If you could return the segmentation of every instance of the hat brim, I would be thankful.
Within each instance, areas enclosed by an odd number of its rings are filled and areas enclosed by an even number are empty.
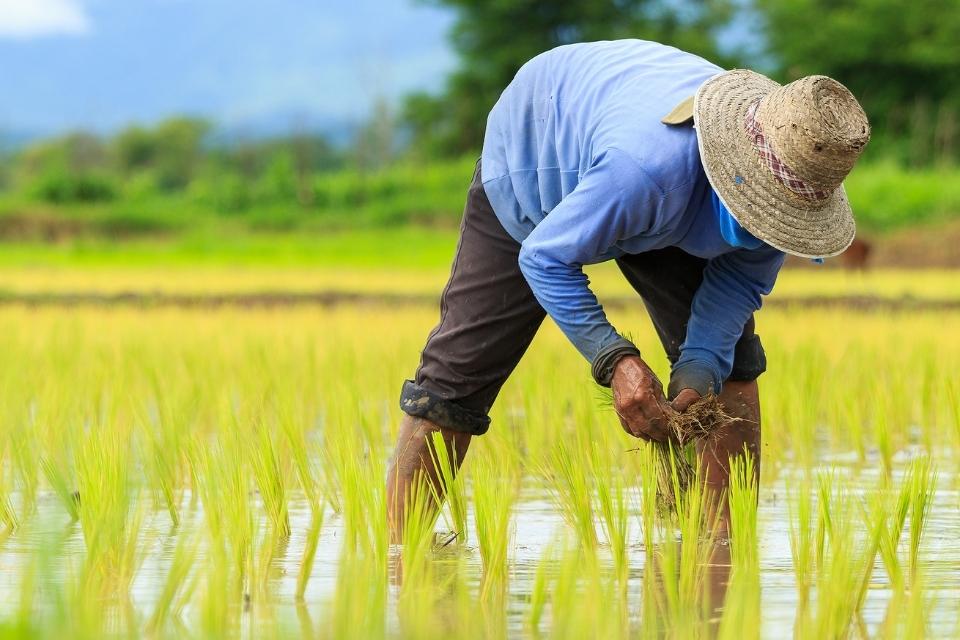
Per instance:
[[[839,186],[829,197],[819,201],[805,200],[778,181],[759,157],[745,129],[746,114],[751,104],[781,86],[765,76],[748,70],[732,70],[717,75],[705,82],[695,94],[693,112],[701,161],[709,182],[737,221],[754,236],[777,249],[797,256],[815,258],[835,256],[849,247],[855,235],[855,222],[844,188]]]

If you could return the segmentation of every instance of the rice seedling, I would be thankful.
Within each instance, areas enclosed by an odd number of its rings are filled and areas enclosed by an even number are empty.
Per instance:
[[[195,534],[178,536],[172,558],[166,576],[151,614],[145,625],[145,631],[150,635],[158,635],[163,629],[170,617],[179,617],[181,608],[179,599],[184,592],[187,585],[187,581],[199,549],[199,537]]]
[[[283,411],[279,418],[279,426],[285,437],[288,451],[293,465],[300,488],[306,498],[314,517],[322,517],[321,513],[323,506],[321,482],[316,466],[320,456],[318,451],[308,440],[304,426],[308,422],[305,417],[298,420],[293,417],[288,409]],[[287,408],[291,406],[293,402],[285,402],[280,406]]]
[[[716,627],[716,636],[720,638],[759,638],[761,630],[757,622],[756,612],[760,609],[760,574],[757,505],[758,490],[752,457],[748,451],[744,455],[731,458],[731,481],[729,487],[729,506],[730,516],[728,545],[722,539],[713,548],[707,572],[708,592],[712,615],[709,622]]]
[[[589,471],[596,480],[595,497],[595,512],[598,513],[605,540],[610,549],[615,573],[620,581],[621,589],[625,590],[627,585],[626,580],[629,567],[627,553],[629,518],[630,520],[627,486],[622,470],[618,467],[613,467],[607,463],[598,443],[593,441]]]
[[[937,482],[937,472],[929,457],[921,457],[914,460],[909,469],[905,483],[908,488],[909,502],[909,569],[912,580],[919,569],[919,560],[920,546],[926,524],[929,517]]]
[[[740,570],[754,574],[759,564],[759,549],[757,513],[758,491],[753,456],[745,449],[742,455],[730,458],[731,473],[728,500],[730,516],[730,543],[732,562],[735,571]]]
[[[498,468],[495,461],[488,455],[478,455],[471,468],[473,500],[475,512],[477,541],[482,561],[483,571],[480,589],[481,599],[495,593],[503,593],[506,587],[509,544],[511,539],[511,511],[518,489],[518,479],[509,468],[504,471]]]
[[[558,555],[558,549],[554,543],[545,546],[536,567],[530,591],[530,603],[526,623],[530,634],[535,637],[540,635],[545,610],[549,601],[553,568],[556,564]]]
[[[638,454],[639,467],[637,491],[640,507],[639,516],[647,567],[652,564],[657,541],[657,526],[659,513],[658,490],[658,463],[652,447],[641,447]]]
[[[619,589],[615,580],[604,579],[596,560],[595,549],[584,547],[577,540],[576,544],[566,546],[560,555],[549,589],[549,607],[551,622],[551,636],[561,638],[581,638],[594,635],[606,638],[627,638],[629,633],[629,627],[626,623],[625,600],[617,596]]]
[[[331,600],[323,612],[324,625],[319,637],[328,638],[361,637],[366,638],[380,638],[385,636],[387,612],[386,562],[358,552],[353,548],[343,547],[337,562],[339,569]]]
[[[687,491],[696,478],[695,470],[685,454],[684,449],[695,441],[717,436],[721,430],[728,426],[734,419],[727,414],[718,398],[712,394],[698,400],[683,412],[672,414],[668,422],[671,437],[665,441],[652,443],[656,456],[658,472],[657,477],[661,504],[664,509],[674,509],[680,495]]]
[[[715,499],[697,475],[685,492],[679,492],[679,478],[674,474],[674,495],[678,496],[675,509],[658,522],[663,542],[657,547],[656,564],[661,583],[658,592],[658,610],[671,632],[681,637],[694,637],[704,634],[711,610],[710,593],[706,583],[707,570],[714,552],[719,515],[710,506]],[[677,530],[680,536],[679,542],[672,535]]]
[[[806,609],[797,617],[797,634],[818,637],[845,637],[856,629],[862,634],[863,628],[860,612],[871,579],[887,513],[881,509],[871,512],[858,508],[844,482],[829,474],[821,475],[818,490],[818,543],[816,551],[818,558],[818,571],[815,580],[816,597],[814,610]],[[863,516],[863,533],[859,532],[855,518],[858,514]]]
[[[270,429],[265,425],[261,425],[252,439],[249,448],[250,461],[254,479],[259,490],[260,496],[276,536],[287,538],[290,534],[290,527],[287,503],[287,484],[286,473],[282,469]]]
[[[813,488],[809,477],[805,475],[798,481],[788,486],[787,504],[791,553],[798,598],[798,619],[802,618],[809,600],[818,558],[823,556],[818,552],[817,541],[817,525],[814,521],[815,515],[815,507],[813,501]]]
[[[312,513],[310,525],[306,533],[306,540],[303,554],[297,578],[297,583],[295,597],[298,602],[303,602],[304,596],[314,563],[324,518],[323,511],[318,509]]]
[[[595,527],[592,494],[592,483],[589,477],[586,459],[589,450],[583,441],[570,443],[566,438],[562,438],[555,443],[549,462],[541,465],[541,472],[548,481],[552,496],[567,523],[576,534],[581,544],[594,550],[598,542]]]
[[[455,540],[464,543],[468,541],[466,494],[464,490],[462,478],[458,478],[457,471],[462,461],[456,460],[456,453],[454,448],[445,442],[441,433],[435,432],[431,434],[432,444],[429,450],[434,464],[434,468],[438,470],[439,480],[443,492],[439,494],[434,486],[430,485],[433,497],[437,504],[445,503],[450,515],[450,526]]]

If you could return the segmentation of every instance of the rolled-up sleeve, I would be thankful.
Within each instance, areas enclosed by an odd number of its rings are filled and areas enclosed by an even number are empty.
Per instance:
[[[623,339],[609,322],[582,269],[583,265],[608,259],[616,243],[622,239],[656,232],[657,211],[663,196],[657,186],[629,156],[614,148],[603,153],[583,176],[575,189],[558,204],[523,242],[519,257],[520,268],[539,302],[585,358],[592,363],[607,348]]]
[[[716,257],[708,262],[702,283],[695,295],[685,341],[681,346],[681,354],[672,371],[671,388],[692,388],[703,394],[720,391],[722,384],[732,372],[735,347],[750,316],[761,307],[763,296],[771,292],[785,257],[781,251],[768,247],[755,250],[739,250]]]

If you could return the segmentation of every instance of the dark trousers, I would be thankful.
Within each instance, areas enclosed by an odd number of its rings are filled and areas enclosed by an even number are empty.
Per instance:
[[[460,236],[449,279],[440,300],[440,320],[427,339],[415,377],[405,382],[401,395],[401,407],[407,414],[423,417],[440,426],[479,435],[489,427],[489,411],[499,391],[527,349],[546,315],[522,274],[518,264],[520,244],[506,232],[493,211],[481,183],[479,162],[469,190],[460,230]],[[616,259],[620,270],[642,299],[671,364],[677,361],[685,336],[693,298],[702,281],[706,261],[672,247]],[[765,370],[765,357],[751,316],[738,343],[730,380],[752,380]]]

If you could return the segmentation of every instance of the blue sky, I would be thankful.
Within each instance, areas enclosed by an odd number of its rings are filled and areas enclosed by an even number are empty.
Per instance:
[[[204,115],[228,127],[258,126],[265,123],[303,118],[313,122],[354,124],[362,119],[377,95],[393,98],[416,88],[438,88],[455,61],[445,36],[453,17],[448,12],[408,0],[23,0],[0,0],[0,131],[38,135],[80,128],[110,131],[133,122],[149,123],[178,112]]]

